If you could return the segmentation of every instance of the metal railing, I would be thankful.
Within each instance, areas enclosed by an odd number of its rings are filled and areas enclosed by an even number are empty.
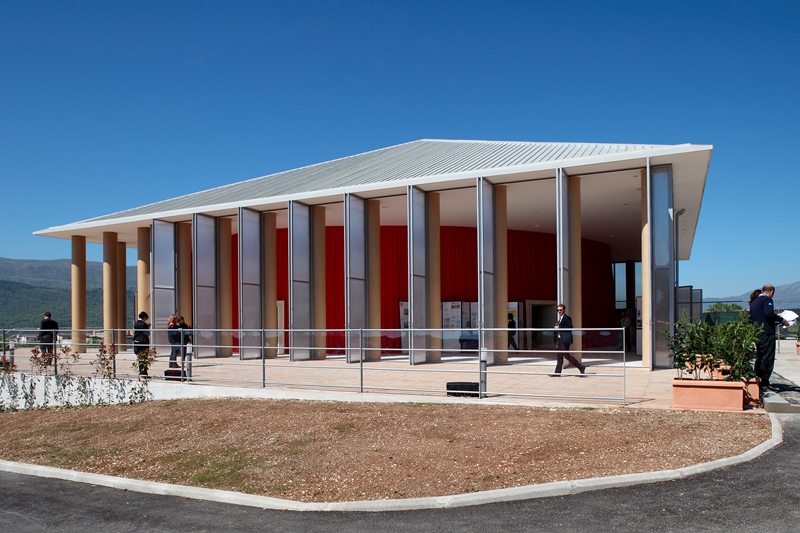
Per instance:
[[[205,329],[178,330],[178,342],[168,343],[169,329],[151,329],[149,348],[155,350],[157,357],[150,369],[150,379],[172,379],[194,383],[252,387],[284,387],[317,390],[331,389],[363,393],[371,392],[435,394],[450,393],[448,379],[478,384],[477,391],[469,394],[479,398],[510,396],[557,399],[614,401],[626,405],[626,350],[624,328],[577,328],[572,330],[576,341],[569,350],[557,347],[554,337],[556,330],[543,328],[421,329],[303,329],[286,330]],[[55,354],[52,372],[57,373],[59,357],[72,350],[83,354],[71,371],[76,375],[96,375],[92,356],[111,339],[114,377],[132,379],[138,376],[131,330],[105,330],[96,328],[83,330],[62,330],[51,345]],[[3,329],[2,334],[2,354],[19,372],[34,371],[28,362],[34,348],[41,349],[37,340],[38,329]],[[588,373],[564,372],[562,380],[550,380],[558,353],[579,354],[592,371]],[[511,332],[517,344],[517,350],[508,345]],[[176,365],[172,375],[161,374]],[[77,333],[75,340],[68,336]]]

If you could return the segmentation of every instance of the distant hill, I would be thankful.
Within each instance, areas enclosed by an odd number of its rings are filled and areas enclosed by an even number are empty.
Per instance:
[[[61,288],[71,290],[71,260],[67,259],[49,260],[21,260],[4,258],[0,257],[0,280],[17,282],[39,287]],[[86,266],[87,289],[102,288],[102,263],[94,261],[87,261]],[[137,276],[136,267],[128,266],[126,270],[127,288],[135,288]]]
[[[72,319],[71,312],[71,260],[20,260],[0,258],[0,328],[37,328],[44,312],[49,310],[62,328],[70,328]],[[103,322],[102,309],[102,262],[87,262],[87,327],[101,327]],[[127,310],[128,324],[132,322],[136,275],[136,267],[127,267]]]
[[[800,281],[776,286],[776,289],[774,298],[776,305],[779,309],[800,308]],[[715,302],[733,302],[745,306],[749,300],[750,295],[752,291],[761,287],[754,287],[750,291],[736,296],[731,296],[723,298],[704,298],[705,307]]]

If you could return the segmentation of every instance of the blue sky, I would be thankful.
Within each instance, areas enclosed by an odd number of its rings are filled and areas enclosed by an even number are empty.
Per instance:
[[[78,1],[0,0],[0,207],[1,257],[43,259],[70,258],[70,242],[31,235],[34,231],[225,184],[421,138],[668,144],[711,144],[715,145],[691,261],[680,263],[681,282],[705,289],[705,296],[732,296],[769,282],[779,285],[800,280],[800,248],[793,220],[798,199],[796,156],[800,146],[800,1],[640,1],[408,1]],[[89,245],[88,259],[101,260],[101,246]]]

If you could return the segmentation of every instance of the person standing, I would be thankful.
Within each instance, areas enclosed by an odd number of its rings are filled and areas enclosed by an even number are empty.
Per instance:
[[[138,314],[139,319],[135,322],[133,327],[134,331],[133,337],[134,351],[136,355],[139,366],[139,375],[148,376],[147,365],[142,361],[140,357],[146,354],[149,349],[150,343],[150,334],[149,325],[146,321],[150,318],[144,310]]]
[[[187,352],[190,348],[187,347],[192,344],[192,336],[191,325],[187,324],[183,316],[178,316],[178,326],[182,331],[181,341],[182,345],[181,350],[181,366],[182,368],[186,358]]]
[[[168,320],[167,326],[168,330],[168,339],[171,349],[169,359],[169,368],[178,368],[177,358],[182,353],[181,331],[178,318],[176,315],[171,315]]]
[[[42,320],[40,323],[38,338],[42,355],[48,354],[52,356],[54,352],[54,346],[59,328],[58,323],[52,319],[52,316],[50,312],[45,312]]]
[[[753,300],[750,306],[751,320],[762,325],[762,330],[756,343],[757,353],[755,364],[755,372],[760,381],[760,389],[777,392],[779,389],[770,384],[771,375],[773,371],[775,359],[775,326],[780,325],[788,325],[787,321],[775,313],[773,299],[775,288],[770,284],[765,284],[762,288],[761,294]]]
[[[514,352],[519,350],[515,338],[517,325],[516,324],[513,313],[508,313],[508,330],[509,328],[508,337],[508,341],[509,347],[513,348]]]
[[[581,374],[585,374],[586,365],[583,365],[568,352],[573,341],[573,334],[571,330],[574,327],[570,316],[565,313],[566,308],[562,303],[557,306],[558,317],[555,327],[558,331],[555,332],[556,340],[556,345],[559,350],[565,350],[564,352],[560,351],[557,354],[557,364],[554,373],[550,376],[556,377],[561,375],[563,363],[563,359],[565,358],[576,367],[578,368]],[[563,329],[567,331],[560,331]]]
[[[625,351],[632,351],[631,340],[631,320],[628,316],[626,311],[623,311],[621,315],[620,321],[620,325],[623,329],[623,333],[625,345]]]

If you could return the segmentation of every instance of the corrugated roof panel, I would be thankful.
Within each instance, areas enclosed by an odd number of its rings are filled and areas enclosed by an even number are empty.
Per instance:
[[[96,218],[90,220],[103,220],[150,214],[265,198],[284,196],[300,193],[406,180],[421,177],[445,176],[455,174],[580,158],[653,148],[657,145],[616,145],[610,144],[429,140],[420,140],[334,160],[214,188]]]

